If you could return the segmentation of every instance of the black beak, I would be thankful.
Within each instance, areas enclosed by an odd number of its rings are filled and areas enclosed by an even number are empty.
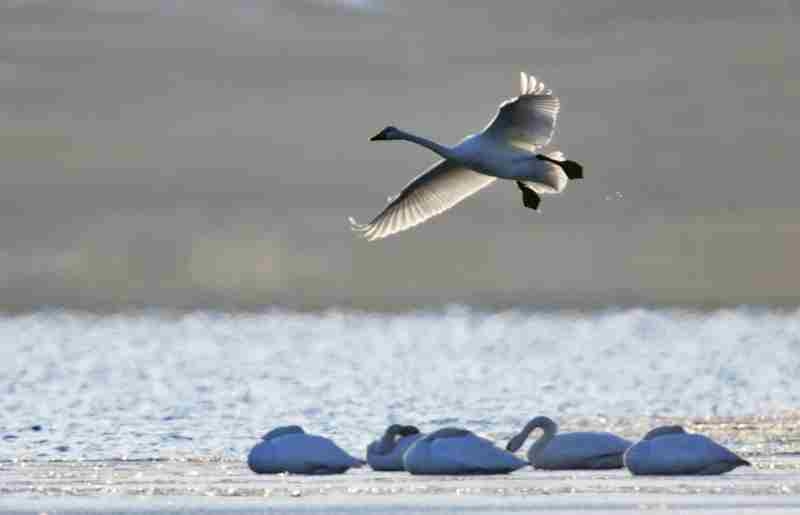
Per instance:
[[[386,140],[386,138],[384,134],[384,131],[382,131],[369,139],[371,140],[369,141],[379,141]]]

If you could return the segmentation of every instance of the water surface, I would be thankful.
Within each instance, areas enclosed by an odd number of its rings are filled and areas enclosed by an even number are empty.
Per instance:
[[[0,460],[107,459],[240,459],[265,430],[291,422],[332,437],[354,454],[362,454],[365,445],[390,422],[415,423],[425,430],[445,425],[463,426],[498,439],[506,439],[530,417],[543,413],[560,420],[565,427],[614,428],[616,419],[641,420],[641,425],[621,424],[620,430],[635,438],[653,417],[759,416],[780,413],[800,405],[800,319],[796,311],[781,312],[750,308],[703,313],[673,310],[521,311],[483,312],[453,306],[444,310],[388,315],[336,311],[308,314],[276,310],[247,315],[201,312],[179,315],[151,312],[102,316],[50,311],[0,319],[0,414]]]

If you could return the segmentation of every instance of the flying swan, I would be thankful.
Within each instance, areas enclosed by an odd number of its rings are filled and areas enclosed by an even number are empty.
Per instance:
[[[531,432],[537,428],[543,429],[544,433],[529,449],[527,456],[534,468],[549,470],[594,469],[610,469],[623,467],[623,453],[634,443],[608,432],[577,432],[556,434],[558,426],[551,418],[539,416],[532,419],[521,432],[510,440],[507,446],[507,450],[514,452],[521,448]]]
[[[624,456],[624,464],[633,475],[719,475],[741,466],[750,466],[750,463],[704,435],[686,433],[682,426],[663,426],[654,429],[647,433],[642,440],[630,447]]]
[[[448,209],[500,178],[515,181],[522,194],[524,206],[538,211],[541,194],[556,194],[563,191],[569,179],[583,179],[583,167],[576,162],[567,160],[561,152],[552,147],[544,148],[552,138],[560,105],[559,98],[539,80],[522,72],[520,95],[501,104],[493,120],[479,133],[470,135],[454,146],[448,147],[388,125],[370,141],[403,140],[415,143],[431,150],[443,158],[413,180],[369,223],[361,224],[350,218],[351,228],[371,242],[411,228]]]
[[[367,448],[367,462],[371,468],[377,471],[404,471],[403,455],[411,445],[424,436],[419,429],[411,425],[403,425],[393,424],[388,427],[381,438],[370,443]]]
[[[353,457],[348,454],[329,439],[319,436],[308,434],[299,426],[285,426],[274,429],[263,436],[262,441],[251,450],[248,456],[248,466],[254,472],[262,474],[272,474],[286,472],[297,474],[335,474],[342,473],[350,468],[363,466],[364,461]]]
[[[462,475],[485,474],[507,474],[527,465],[527,463],[508,452],[495,446],[491,441],[480,437],[469,431],[457,428],[444,428],[431,433],[415,442],[406,452],[403,458],[405,470],[415,475]]]

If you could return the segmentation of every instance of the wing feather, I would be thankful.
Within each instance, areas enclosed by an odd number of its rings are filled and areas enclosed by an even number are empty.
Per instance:
[[[502,103],[494,118],[484,130],[484,134],[527,150],[535,152],[538,148],[547,144],[552,139],[560,106],[560,100],[544,84],[533,76],[528,77],[523,73],[521,77],[521,95]]]
[[[360,224],[350,217],[351,228],[370,241],[377,240],[413,227],[450,208],[495,181],[494,177],[484,175],[447,160],[442,160],[414,179],[368,224]]]

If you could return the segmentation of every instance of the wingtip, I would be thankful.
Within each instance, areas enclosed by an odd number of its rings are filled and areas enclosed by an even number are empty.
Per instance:
[[[366,230],[366,225],[364,224],[359,223],[354,217],[350,216],[348,216],[348,221],[350,225],[351,230],[354,232],[362,233]]]
[[[524,71],[520,71],[520,95],[552,95],[552,90],[546,87],[545,83],[537,78],[535,75],[529,74]]]
[[[372,241],[377,238],[373,235],[371,230],[372,226],[369,224],[362,224],[358,222],[352,217],[350,216],[348,220],[352,232],[356,233],[356,235],[368,241]]]

